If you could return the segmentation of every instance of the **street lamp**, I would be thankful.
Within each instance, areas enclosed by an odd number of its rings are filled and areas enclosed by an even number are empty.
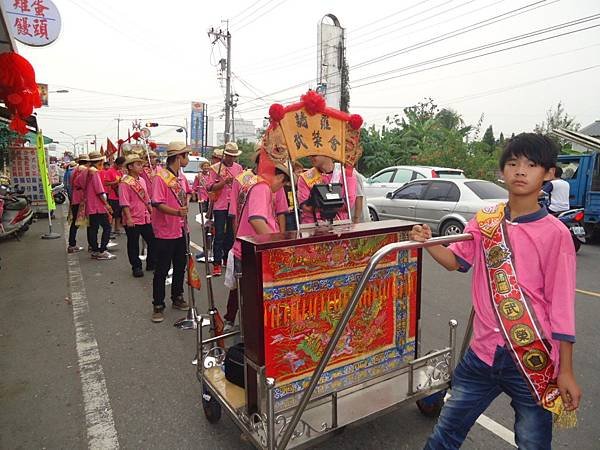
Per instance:
[[[69,137],[73,140],[73,144],[72,142],[74,152],[74,156],[78,156],[77,149],[76,145],[78,140],[83,137],[94,137],[95,141],[94,139],[95,150],[97,150],[97,142],[96,135],[94,134],[86,134],[75,137],[72,135],[63,131],[57,131],[61,134],[65,135]]]
[[[148,122],[144,125],[147,127],[156,127],[163,126],[170,127],[174,127],[177,129],[174,131],[181,133],[181,132],[185,132],[185,140],[186,146],[188,143],[188,131],[186,127],[181,125],[169,124],[161,124],[154,122]]]

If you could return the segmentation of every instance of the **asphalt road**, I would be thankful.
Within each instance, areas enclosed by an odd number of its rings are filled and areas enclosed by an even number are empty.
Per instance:
[[[76,255],[68,265],[60,212],[55,226],[63,233],[61,240],[41,240],[40,235],[48,229],[46,220],[38,221],[21,241],[0,241],[0,299],[0,449],[81,449],[91,447],[87,430],[96,423],[113,424],[114,436],[107,430],[108,442],[129,449],[250,449],[235,426],[226,416],[216,425],[209,425],[203,416],[199,387],[191,361],[195,353],[193,333],[176,330],[171,324],[184,314],[167,308],[165,323],[151,324],[151,273],[140,279],[132,278],[126,256],[124,236],[118,238],[117,260],[111,261],[92,261],[87,253]],[[599,407],[600,385],[596,382],[600,367],[596,319],[600,318],[600,246],[585,245],[578,255],[578,289],[589,292],[577,294],[577,340],[575,361],[578,379],[584,392],[577,429],[555,433],[554,448],[600,449]],[[459,320],[459,337],[463,332],[469,309],[469,275],[445,272],[426,256],[424,260],[422,334],[424,349],[446,346],[449,318]],[[406,404],[394,412],[367,423],[348,427],[339,434],[316,447],[320,449],[417,449],[422,447],[435,422],[421,415],[413,404]],[[490,450],[512,448],[506,441],[487,428],[476,423],[462,448]],[[500,397],[485,413],[492,422],[512,430],[514,418],[506,397]],[[214,284],[219,310],[224,311],[226,292],[220,280]],[[207,310],[206,296],[203,290],[199,296],[200,311]],[[192,241],[200,243],[199,226],[193,224]],[[80,231],[79,244],[84,245],[84,234]],[[104,393],[109,403],[101,403]]]

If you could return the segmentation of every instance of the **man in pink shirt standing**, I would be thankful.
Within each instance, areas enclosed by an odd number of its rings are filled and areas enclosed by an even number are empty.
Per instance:
[[[172,263],[173,269],[171,292],[172,307],[176,309],[186,310],[190,307],[183,298],[183,287],[186,263],[188,232],[187,228],[188,196],[192,192],[181,169],[189,163],[188,155],[190,148],[183,142],[171,142],[168,147],[167,154],[167,167],[159,170],[153,180],[151,200],[153,208],[152,219],[152,226],[155,237],[155,246],[156,264],[153,281],[153,312],[151,320],[156,323],[162,322],[164,318],[165,298],[165,282],[169,269]]]
[[[473,267],[472,288],[472,302],[474,311],[473,334],[469,349],[453,373],[452,395],[443,408],[437,424],[426,445],[426,449],[455,449],[460,447],[473,424],[499,394],[504,392],[512,399],[511,405],[515,411],[515,439],[518,449],[551,449],[553,416],[561,423],[568,425],[580,402],[581,392],[575,378],[572,359],[573,345],[575,341],[575,252],[570,233],[563,224],[538,205],[538,195],[544,180],[552,178],[559,147],[548,137],[532,133],[522,133],[507,141],[499,165],[509,193],[508,203],[488,207],[477,213],[464,230],[474,238],[447,246],[434,246],[426,248],[434,259],[448,270],[466,271]],[[431,229],[426,225],[416,225],[411,232],[411,239],[424,242],[431,237]]]
[[[122,177],[119,188],[119,202],[122,208],[123,222],[127,236],[127,248],[128,256],[132,269],[133,277],[143,277],[142,263],[139,257],[139,240],[140,234],[146,243],[148,250],[146,264],[146,270],[152,270],[155,266],[154,243],[154,236],[151,223],[151,203],[145,180],[140,176],[143,171],[143,159],[133,153],[126,158],[125,165],[129,173]]]
[[[88,242],[92,250],[91,258],[101,260],[110,260],[117,257],[107,251],[107,246],[110,238],[111,226],[109,216],[112,212],[99,172],[103,164],[104,156],[97,152],[93,152],[89,154],[88,161],[92,164],[88,171],[85,190],[86,213],[89,219],[89,225],[87,230]],[[100,244],[98,246],[98,230],[101,225],[102,233]]]
[[[341,171],[345,169],[338,165],[338,170],[335,172],[336,164],[332,158],[321,155],[315,155],[309,157],[313,167],[300,175],[298,182],[298,200],[301,210],[301,224],[315,223],[315,215],[317,220],[322,220],[319,212],[315,211],[309,200],[312,187],[317,184],[342,183],[342,197],[348,196],[351,209],[353,209],[356,198],[356,179],[353,173],[346,177],[347,185],[346,187],[343,182],[343,177]],[[340,210],[334,220],[344,220],[350,217],[344,201],[344,205]]]
[[[222,265],[226,260],[228,252],[232,248],[234,239],[234,233],[233,224],[228,217],[228,212],[230,200],[231,186],[234,178],[238,175],[243,172],[243,167],[234,160],[242,153],[234,142],[230,142],[225,145],[222,161],[211,166],[208,184],[208,191],[213,193],[215,197],[213,209],[213,213],[215,233],[213,253],[214,261],[213,275],[217,276],[221,275],[222,269]]]
[[[77,246],[76,238],[78,227],[76,223],[80,205],[84,197],[84,191],[87,180],[87,172],[90,163],[87,160],[88,156],[87,154],[83,154],[78,157],[78,166],[74,168],[71,177],[71,186],[72,194],[70,203],[71,213],[71,222],[69,232],[69,236],[68,253],[76,253],[82,251],[82,247]]]
[[[106,169],[102,175],[103,183],[108,197],[108,201],[113,211],[113,234],[121,234],[121,209],[119,203],[119,196],[118,192],[120,180],[123,174],[123,165],[125,161],[125,156],[120,156],[115,159],[114,163],[110,168]]]

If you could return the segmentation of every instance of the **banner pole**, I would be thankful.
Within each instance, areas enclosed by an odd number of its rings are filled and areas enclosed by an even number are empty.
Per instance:
[[[42,180],[43,188],[48,210],[48,216],[49,232],[41,236],[42,239],[57,239],[61,237],[61,234],[52,232],[52,211],[56,208],[52,196],[52,190],[49,178],[48,169],[44,147],[43,135],[41,130],[38,130],[36,143],[37,149],[38,166],[40,171],[40,175]]]

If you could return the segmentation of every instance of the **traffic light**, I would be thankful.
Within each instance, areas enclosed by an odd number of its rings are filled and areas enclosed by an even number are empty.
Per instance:
[[[158,123],[154,122],[148,122],[144,125],[147,127],[158,127],[159,125]]]

